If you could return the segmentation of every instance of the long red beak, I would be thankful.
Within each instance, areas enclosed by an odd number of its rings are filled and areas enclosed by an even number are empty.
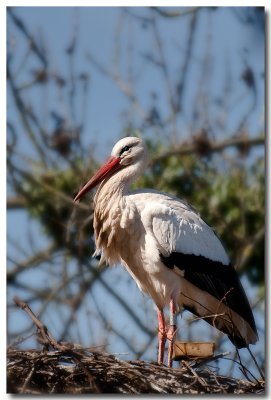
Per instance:
[[[111,156],[107,161],[96,173],[84,186],[78,193],[74,199],[74,202],[81,199],[84,195],[102,181],[106,178],[106,177],[111,176],[117,171],[123,167],[120,163],[120,158]]]

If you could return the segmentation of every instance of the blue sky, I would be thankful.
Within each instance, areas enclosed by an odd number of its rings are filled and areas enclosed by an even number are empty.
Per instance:
[[[114,49],[114,37],[116,28],[119,21],[119,7],[101,8],[97,7],[80,8],[75,11],[75,7],[26,7],[22,7],[16,11],[28,24],[32,32],[42,38],[48,52],[48,56],[52,69],[67,75],[67,59],[64,51],[70,42],[75,18],[78,18],[78,44],[75,68],[79,71],[86,71],[91,78],[84,139],[87,145],[94,141],[97,148],[97,156],[103,159],[107,154],[116,140],[120,137],[123,120],[120,116],[126,104],[126,99],[115,84],[91,67],[85,56],[89,51],[109,69],[113,69]],[[236,86],[235,97],[231,99],[228,132],[233,133],[239,120],[241,112],[250,107],[251,99],[249,91],[241,81],[240,77],[244,67],[242,54],[244,47],[249,49],[246,59],[253,69],[256,76],[261,75],[263,68],[263,43],[254,36],[252,30],[238,22],[231,9],[219,9],[213,18],[209,11],[203,11],[197,31],[192,64],[189,73],[189,83],[186,100],[184,104],[184,116],[180,123],[180,136],[185,137],[188,133],[188,127],[186,121],[190,119],[191,106],[196,100],[195,91],[200,81],[200,71],[206,50],[209,27],[215,34],[211,37],[210,51],[215,53],[215,57],[211,66],[212,72],[205,83],[206,89],[218,97],[223,97],[226,74],[232,74],[232,85]],[[178,19],[170,24],[162,20],[159,24],[163,37],[166,57],[171,60],[170,76],[175,77],[178,69],[182,64],[182,60],[187,33],[187,26],[190,20],[185,18],[181,25]],[[146,108],[150,106],[150,93],[155,90],[159,96],[159,105],[165,116],[168,103],[164,96],[165,88],[159,72],[154,74],[152,68],[146,68],[137,83],[136,89],[142,106]],[[124,31],[120,43],[121,48],[124,52],[129,45],[129,38],[125,36],[127,32],[135,37],[135,53],[142,54],[154,45],[147,30],[142,29],[134,24],[132,28],[127,27],[129,20],[124,25]],[[257,111],[249,122],[250,133],[258,133],[259,127],[261,123],[262,103],[259,102]],[[51,105],[59,103],[56,93],[51,90],[48,95]],[[120,64],[124,75],[127,76],[128,63],[123,56]],[[134,70],[140,71],[141,58],[134,56]],[[263,80],[257,79],[259,98],[263,95]],[[139,7],[132,11],[138,15],[144,15],[146,10]],[[16,52],[25,51],[18,41]],[[59,107],[65,117],[69,118],[68,111]],[[41,104],[36,105],[42,110],[43,104],[40,99]]]
[[[79,45],[77,49],[76,66],[77,71],[86,71],[90,76],[90,94],[88,99],[84,133],[84,142],[87,147],[95,146],[97,158],[102,161],[111,150],[112,146],[120,136],[127,113],[123,117],[123,113],[127,108],[127,101],[116,85],[93,68],[86,59],[87,52],[92,52],[108,69],[113,68],[114,60],[114,38],[116,27],[119,22],[119,8],[82,8],[78,9],[62,7],[23,8],[17,9],[17,13],[27,24],[31,32],[41,36],[48,53],[51,69],[68,75],[66,54],[64,50],[70,42],[74,16],[78,16],[79,26]],[[228,134],[233,133],[240,120],[242,113],[251,106],[251,94],[240,78],[244,65],[242,54],[244,48],[248,48],[247,61],[257,77],[258,101],[256,110],[248,121],[249,132],[253,135],[258,133],[263,125],[263,108],[262,99],[264,88],[264,80],[259,78],[263,70],[263,43],[254,36],[249,28],[239,24],[230,9],[219,9],[214,18],[204,11],[198,28],[193,55],[193,63],[188,77],[189,81],[186,91],[183,116],[179,121],[179,140],[182,140],[189,135],[191,110],[193,105],[197,100],[196,89],[201,82],[200,71],[208,45],[215,55],[207,81],[201,84],[216,97],[223,97],[225,78],[229,72],[232,77],[232,86],[236,89],[229,105]],[[170,27],[163,20],[159,24],[162,33],[166,57],[171,60],[170,67],[170,76],[173,81],[178,69],[182,65],[183,49],[186,41],[188,18],[181,25],[177,19]],[[155,90],[159,96],[158,104],[162,114],[167,115],[167,102],[164,85],[160,75],[147,68],[141,71],[142,58],[134,56],[134,69],[139,75],[136,90],[143,108],[148,109],[151,103],[150,93]],[[135,38],[135,54],[143,54],[154,44],[147,30],[134,25],[130,26],[127,20],[123,29],[128,35],[122,35],[120,45],[124,52],[129,46],[130,34]],[[8,233],[15,241],[22,242],[26,250],[29,245],[24,240],[30,221],[21,211],[8,214]],[[57,107],[69,121],[69,110],[50,86],[46,98],[50,108]],[[18,65],[25,50],[19,34],[8,26],[8,35],[16,35],[16,53]],[[44,101],[38,87],[29,97],[33,96],[37,113],[43,113]],[[129,291],[131,304],[136,304],[140,307],[142,295],[138,291],[135,285],[131,282]],[[44,247],[45,238],[41,233],[39,226],[32,221],[31,228],[37,245]],[[120,272],[120,267],[106,274],[105,279],[109,282],[117,281]],[[37,271],[32,273],[31,279],[41,285],[46,282],[46,276]],[[103,296],[102,305],[108,308],[108,315],[117,316],[117,304],[107,305]],[[32,151],[21,133],[21,150],[32,157]],[[128,76],[129,64],[124,56],[121,60],[121,70],[124,76]],[[16,121],[17,117],[13,111],[12,101],[7,97],[8,115]],[[119,325],[130,332],[134,327],[127,327],[124,314]],[[47,321],[57,335],[57,322]],[[144,15],[146,10],[139,8],[132,10],[139,15]],[[211,44],[207,43],[209,27],[213,33]],[[155,312],[148,323],[155,327]],[[12,317],[17,323],[20,313],[16,312]],[[155,343],[147,355],[152,356],[155,351]],[[118,343],[114,348],[119,352],[123,345]],[[80,105],[78,105],[76,118],[80,118]],[[77,317],[84,323],[84,312]],[[48,118],[44,124],[49,127],[52,122]],[[22,79],[28,80],[29,69]],[[135,114],[133,121],[137,122],[138,118]],[[35,63],[28,68],[36,68]],[[99,293],[93,294],[99,299]],[[214,115],[216,108],[212,105]],[[88,301],[93,300],[89,294]],[[12,254],[16,257],[16,252]]]

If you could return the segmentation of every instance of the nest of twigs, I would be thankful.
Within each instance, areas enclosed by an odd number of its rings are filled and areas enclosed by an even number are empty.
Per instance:
[[[197,371],[191,368],[188,363],[184,363],[178,368],[174,369],[142,361],[123,361],[113,355],[81,349],[72,349],[71,345],[66,344],[68,350],[56,351],[44,351],[33,350],[23,351],[12,348],[8,350],[8,358],[7,389],[8,393],[34,394],[55,393],[77,394],[90,393],[124,393],[129,394],[152,393],[193,394],[204,394],[208,393],[219,394],[245,394],[249,393],[264,394],[263,384],[249,382],[218,375],[207,369]]]
[[[45,325],[39,320],[26,303],[16,297],[14,302],[27,313],[36,325],[38,341],[43,345],[43,350],[21,350],[14,347],[9,347],[7,353],[7,393],[34,394],[57,393],[75,394],[92,393],[121,393],[130,394],[153,393],[192,394],[204,394],[208,393],[219,394],[245,394],[249,393],[264,394],[264,381],[251,382],[218,375],[205,366],[206,361],[199,363],[193,363],[183,360],[178,368],[171,368],[144,361],[125,361],[104,352],[98,352],[97,349],[85,348],[69,343],[61,343],[56,341]],[[224,357],[223,354],[212,358]]]

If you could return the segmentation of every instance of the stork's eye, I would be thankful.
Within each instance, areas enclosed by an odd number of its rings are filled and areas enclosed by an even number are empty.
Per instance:
[[[128,146],[124,146],[121,151],[120,154],[121,155],[125,152],[129,150],[131,148]]]

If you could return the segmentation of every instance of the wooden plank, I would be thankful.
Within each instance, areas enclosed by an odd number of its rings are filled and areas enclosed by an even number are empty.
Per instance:
[[[213,356],[215,348],[215,343],[211,342],[183,342],[175,341],[173,348],[173,360],[179,360],[187,358],[203,358]]]

